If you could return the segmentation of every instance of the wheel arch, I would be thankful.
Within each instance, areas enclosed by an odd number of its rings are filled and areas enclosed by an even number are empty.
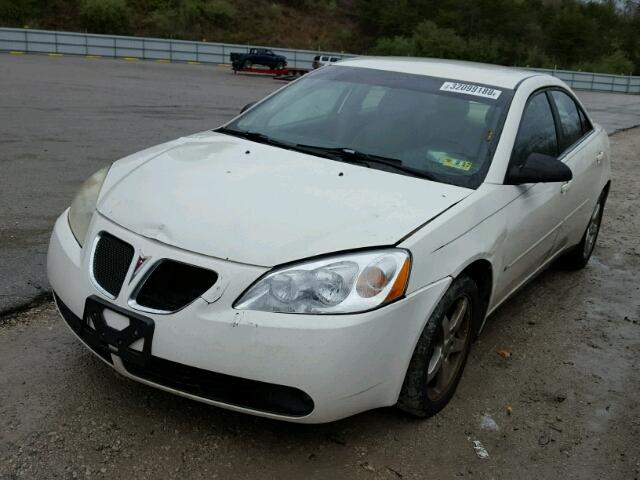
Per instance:
[[[491,262],[484,258],[480,258],[473,261],[462,269],[458,276],[463,275],[467,275],[474,281],[478,288],[479,294],[481,301],[480,311],[477,318],[475,336],[478,335],[483,324],[492,295],[494,281],[493,266]]]

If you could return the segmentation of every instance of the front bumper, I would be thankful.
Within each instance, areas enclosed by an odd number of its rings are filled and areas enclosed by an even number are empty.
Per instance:
[[[99,214],[94,215],[84,248],[79,247],[69,228],[66,211],[56,222],[49,247],[47,270],[61,312],[78,337],[107,363],[126,376],[155,387],[208,403],[263,416],[305,423],[317,423],[331,421],[373,408],[395,404],[416,342],[433,309],[450,283],[450,279],[443,279],[413,293],[406,298],[378,310],[354,315],[297,315],[233,310],[232,303],[250,284],[265,272],[266,268],[240,264],[187,252],[135,234],[113,223]],[[137,255],[152,257],[145,269],[164,257],[214,270],[220,275],[215,285],[183,310],[169,314],[136,311],[129,303],[130,296],[144,272],[131,279],[133,265],[129,271],[121,292],[115,299],[107,299],[95,285],[89,273],[92,239],[103,230],[133,245]],[[114,350],[95,348],[72,323],[83,319],[87,298],[93,296],[126,313],[145,316],[154,322],[151,362],[143,369],[122,358]],[[293,401],[295,408],[287,410],[279,408]],[[238,399],[239,390],[253,401]],[[266,406],[255,399],[272,399]]]

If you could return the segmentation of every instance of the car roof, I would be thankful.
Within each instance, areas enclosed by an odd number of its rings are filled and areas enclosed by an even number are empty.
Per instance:
[[[429,58],[397,57],[358,57],[344,60],[335,65],[366,68],[443,78],[489,85],[504,88],[514,89],[522,80],[534,76],[545,75],[522,69],[489,64],[455,60],[449,60]]]

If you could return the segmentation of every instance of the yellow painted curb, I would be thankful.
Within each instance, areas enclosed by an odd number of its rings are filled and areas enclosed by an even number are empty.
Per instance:
[[[199,65],[202,63],[198,61],[189,61],[186,63],[193,65]]]
[[[24,55],[25,52],[23,51],[10,51],[9,53],[12,55]]]
[[[136,57],[123,57],[124,60],[129,61],[136,61],[139,59]]]
[[[55,57],[61,57],[65,54],[59,53],[48,53],[48,56]]]
[[[156,62],[161,63],[171,63],[171,61],[167,59],[156,59]]]
[[[230,67],[233,65],[229,64],[217,64],[218,67]]]
[[[101,55],[86,55],[85,58],[90,59],[98,59],[102,58]]]

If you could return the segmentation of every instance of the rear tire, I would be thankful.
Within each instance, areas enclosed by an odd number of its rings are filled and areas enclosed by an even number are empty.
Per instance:
[[[429,417],[435,415],[446,406],[454,394],[463,372],[467,359],[471,343],[480,321],[481,304],[477,285],[468,275],[461,275],[454,281],[438,304],[428,321],[419,339],[410,362],[399,397],[397,405],[403,411],[419,417]]]
[[[253,66],[252,62],[248,60],[245,60],[243,63],[242,68],[249,69]]]
[[[589,220],[589,222],[580,243],[562,256],[557,263],[563,268],[570,270],[578,270],[584,268],[592,255],[600,228],[607,196],[607,192],[605,189],[601,194]]]

